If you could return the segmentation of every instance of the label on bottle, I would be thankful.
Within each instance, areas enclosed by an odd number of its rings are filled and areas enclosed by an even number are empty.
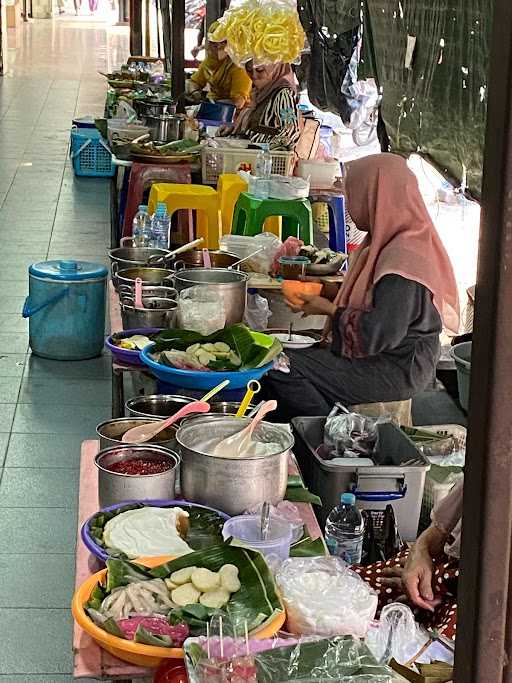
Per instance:
[[[326,544],[331,555],[338,557],[349,565],[360,564],[362,555],[362,540],[349,541],[343,542],[337,541],[333,536],[328,536],[326,539]]]

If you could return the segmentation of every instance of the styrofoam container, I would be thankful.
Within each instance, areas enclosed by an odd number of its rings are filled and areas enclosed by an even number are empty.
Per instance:
[[[297,173],[303,179],[309,179],[311,188],[329,188],[334,184],[336,177],[341,176],[341,167],[339,161],[313,160],[299,160],[298,164]]]
[[[406,541],[415,540],[417,534],[426,475],[431,465],[405,433],[392,423],[379,424],[379,452],[375,459],[384,458],[385,465],[343,467],[321,458],[317,452],[324,439],[325,417],[300,417],[292,420],[295,439],[294,452],[306,484],[311,491],[321,497],[323,504],[318,513],[322,526],[332,509],[339,504],[340,493],[351,492],[355,494],[360,509],[373,510],[384,510],[388,504],[392,504],[401,536]]]

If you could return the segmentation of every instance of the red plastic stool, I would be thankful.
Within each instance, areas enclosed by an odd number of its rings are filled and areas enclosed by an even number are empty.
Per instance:
[[[151,187],[154,183],[161,182],[185,184],[191,184],[191,169],[188,163],[173,164],[167,165],[149,164],[134,162],[131,169],[129,182],[127,203],[124,215],[123,232],[123,237],[127,236],[131,236],[133,219],[143,198],[144,191]]]

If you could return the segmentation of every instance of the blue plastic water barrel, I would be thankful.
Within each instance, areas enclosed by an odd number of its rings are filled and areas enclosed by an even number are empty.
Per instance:
[[[84,261],[64,260],[54,260],[34,264],[29,267],[29,295],[24,303],[23,317],[29,318],[29,343],[34,355],[57,360],[81,360],[99,356],[104,345],[107,270],[104,266]]]

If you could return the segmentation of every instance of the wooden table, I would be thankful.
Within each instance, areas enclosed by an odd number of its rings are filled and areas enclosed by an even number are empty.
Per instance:
[[[100,561],[90,554],[80,537],[80,531],[84,522],[99,509],[97,471],[93,460],[99,448],[99,442],[94,440],[83,441],[81,451],[78,526],[76,556],[76,577],[75,586],[79,587],[89,576],[102,568]],[[123,662],[112,656],[102,649],[75,623],[73,640],[74,660],[74,677],[129,681],[136,678],[152,677],[152,671]],[[321,530],[311,504],[295,503],[310,537],[314,540],[322,536]],[[298,468],[294,458],[290,455],[289,474],[298,474]]]

